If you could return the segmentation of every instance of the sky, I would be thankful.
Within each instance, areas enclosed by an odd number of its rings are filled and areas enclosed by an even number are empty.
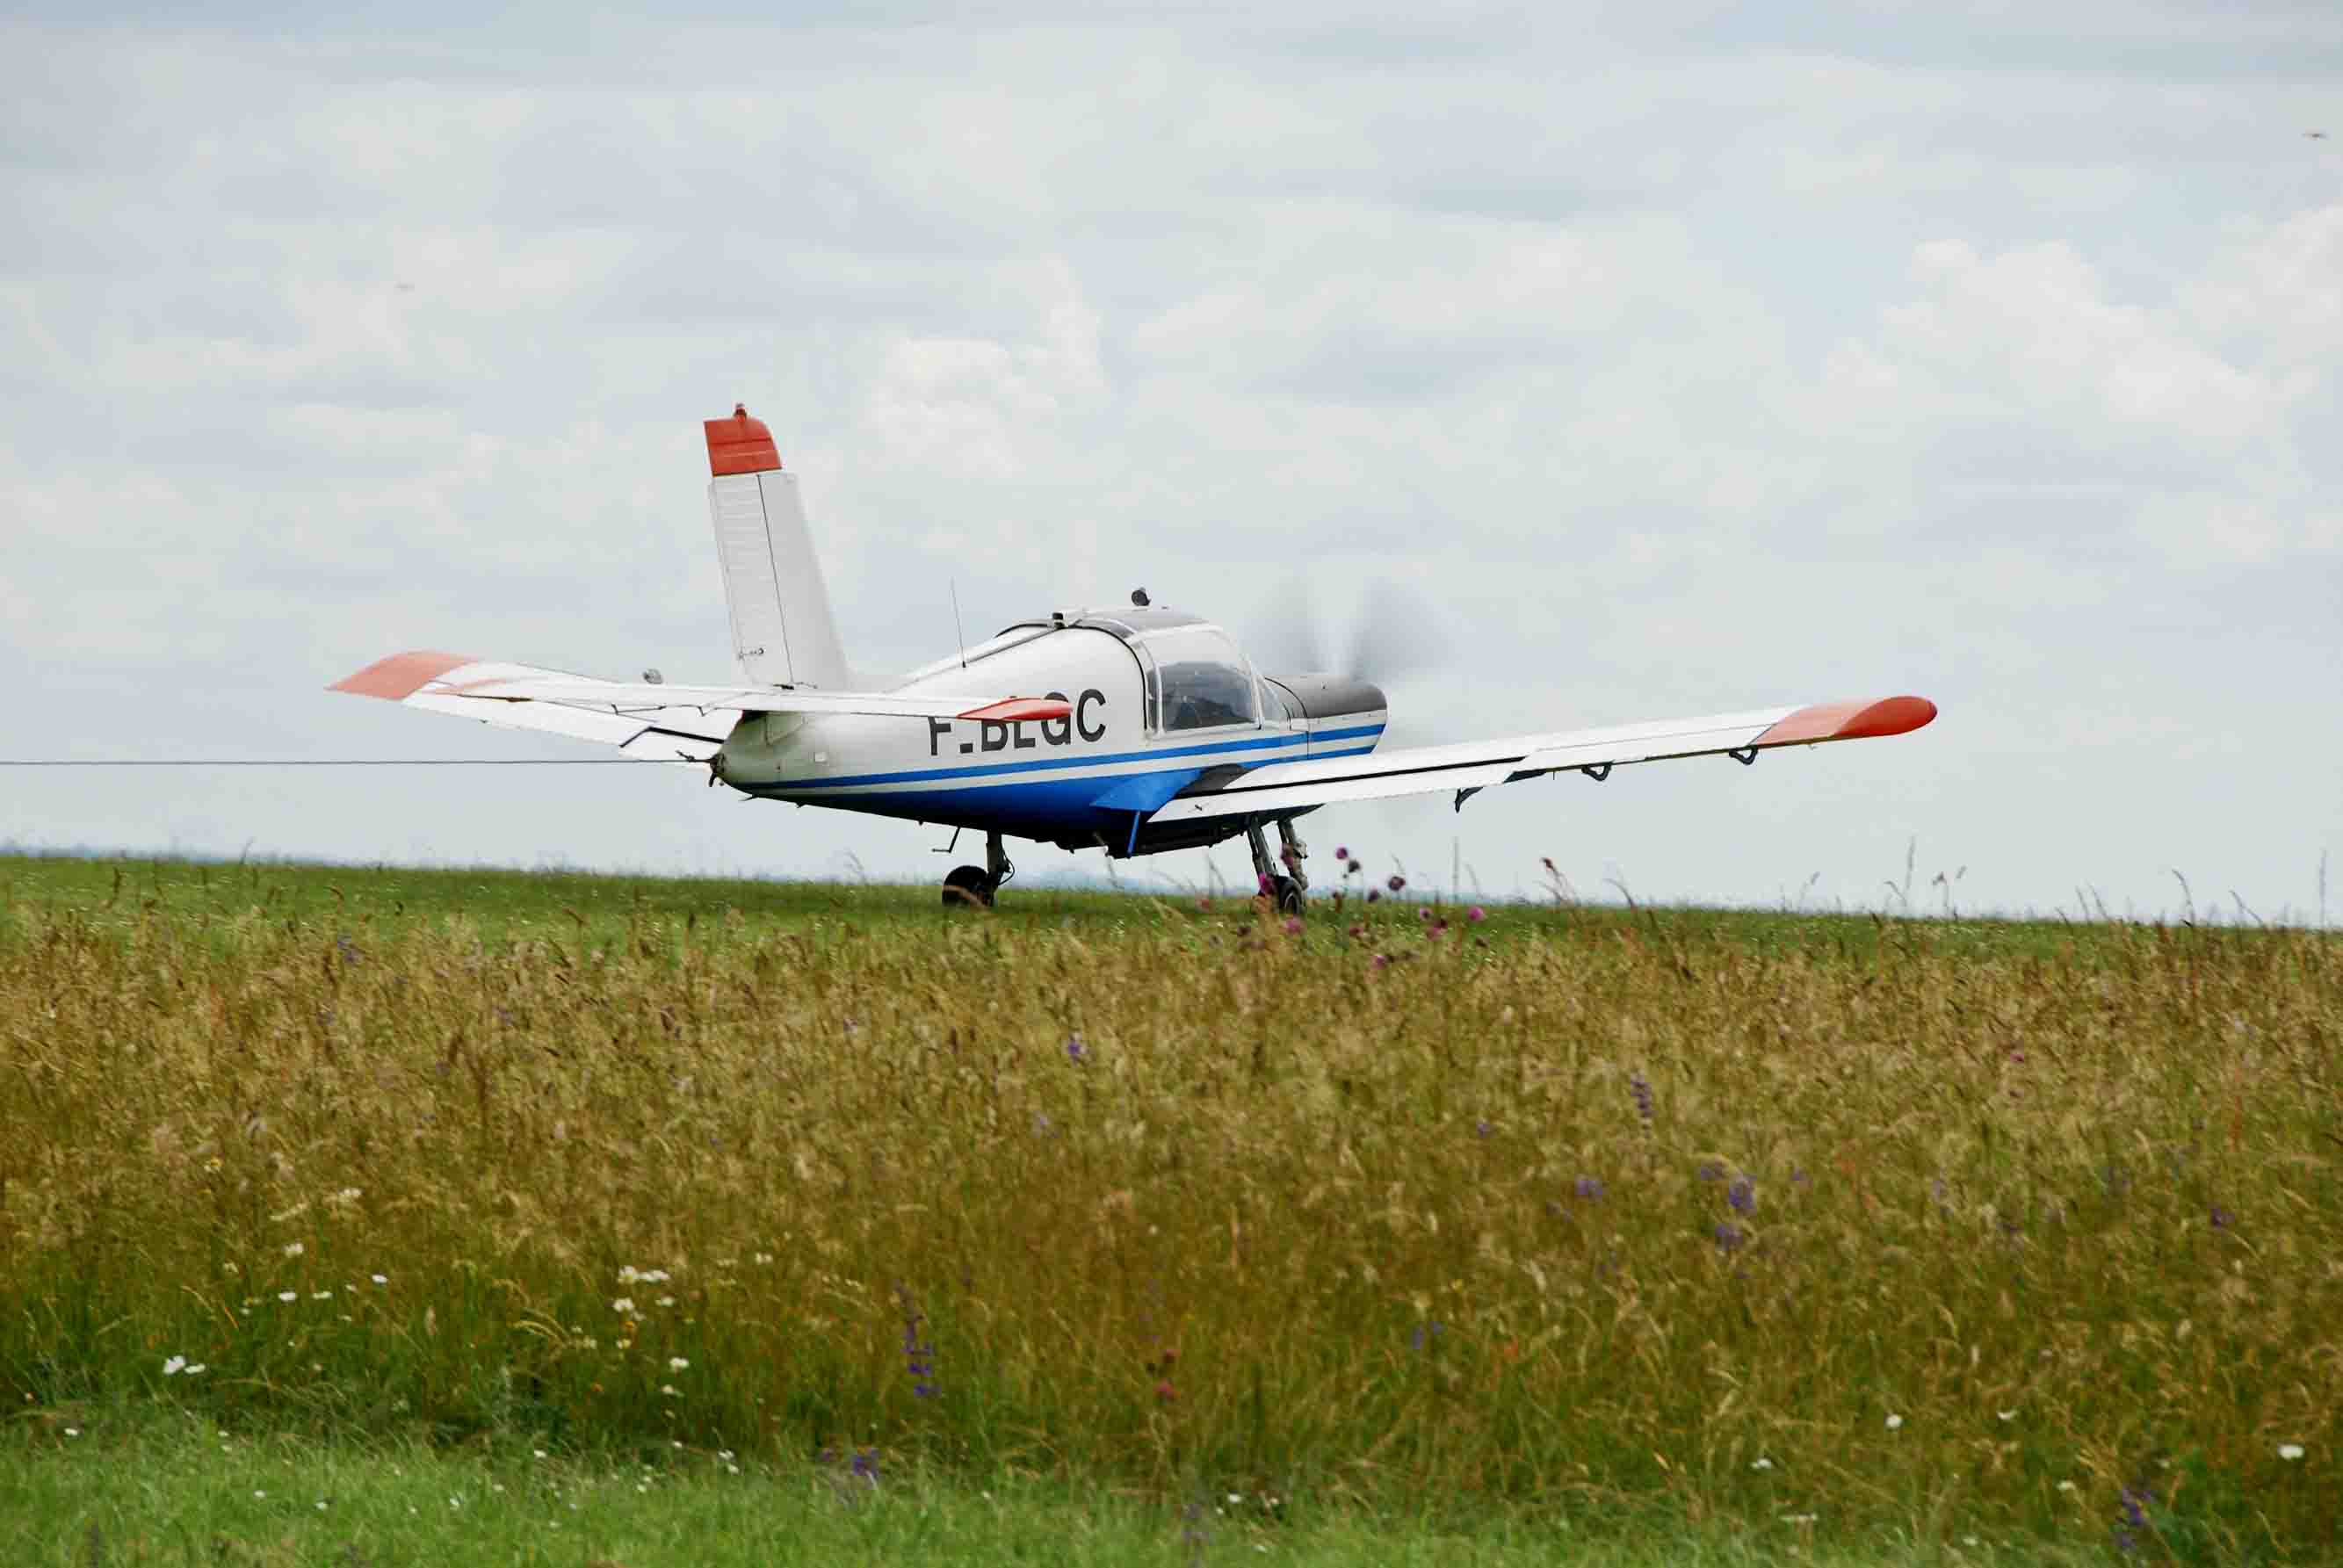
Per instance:
[[[288,5],[12,6],[0,33],[0,661],[16,694],[0,758],[581,757],[591,752],[324,690],[380,654],[423,646],[620,677],[730,678],[699,422],[746,402],[799,476],[850,658],[883,677],[950,651],[1020,618],[1149,592],[1229,624],[1268,663],[1365,638],[1420,655],[1392,691],[1396,744],[1914,692],[1940,704],[1936,724],[1906,738],[1564,779],[1318,813],[1303,836],[1426,883],[1502,899],[1545,891],[1547,858],[1578,896],[1760,906],[2338,920],[2343,886],[2343,25],[2329,5],[1347,6],[769,5],[658,16],[420,5],[357,22]],[[0,770],[0,845],[907,880],[940,879],[942,831],[712,793],[697,768]],[[1190,890],[1250,882],[1242,847],[1117,864],[1125,885]],[[1106,875],[1101,858],[1018,845],[1029,879]]]

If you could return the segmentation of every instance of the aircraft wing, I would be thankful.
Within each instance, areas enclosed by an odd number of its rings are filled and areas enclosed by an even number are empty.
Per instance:
[[[1271,765],[1235,775],[1216,786],[1174,798],[1151,819],[1159,824],[1241,814],[1274,814],[1335,802],[1453,790],[1460,809],[1464,796],[1483,788],[1564,770],[1585,770],[1601,779],[1614,766],[1684,757],[1729,754],[1751,760],[1759,749],[1903,734],[1932,722],[1937,709],[1926,698],[1897,696],[1875,700],[1793,707],[1422,748]]]
[[[703,760],[716,753],[741,712],[776,712],[1009,721],[1063,718],[1071,710],[1065,701],[1049,699],[919,696],[739,686],[696,686],[607,681],[539,668],[417,649],[380,659],[328,688],[498,725],[611,744],[637,757]]]

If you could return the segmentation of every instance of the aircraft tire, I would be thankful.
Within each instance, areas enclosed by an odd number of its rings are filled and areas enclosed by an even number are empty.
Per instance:
[[[1275,909],[1280,915],[1297,917],[1303,912],[1304,896],[1301,886],[1292,878],[1281,875],[1272,879],[1272,890]]]
[[[941,891],[942,903],[947,910],[990,909],[994,906],[996,889],[984,869],[972,865],[963,865],[952,869],[944,880]]]

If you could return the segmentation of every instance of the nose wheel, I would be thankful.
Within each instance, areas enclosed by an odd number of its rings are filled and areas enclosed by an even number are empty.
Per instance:
[[[996,903],[999,889],[1016,875],[1013,863],[1007,858],[1002,836],[996,831],[987,836],[987,865],[981,868],[969,864],[956,867],[944,879],[941,892],[942,903],[947,910],[993,909]]]

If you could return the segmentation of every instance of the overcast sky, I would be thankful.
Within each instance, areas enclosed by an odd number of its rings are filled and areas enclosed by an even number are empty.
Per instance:
[[[729,675],[699,422],[745,400],[800,475],[851,658],[882,675],[950,650],[954,583],[972,638],[1040,610],[1152,596],[1226,620],[1255,645],[1343,644],[1379,584],[1405,584],[1447,663],[1393,685],[1397,739],[1437,739],[1914,691],[1943,708],[1919,735],[1731,762],[1706,759],[1420,801],[1325,809],[1304,830],[1446,885],[1453,861],[1493,895],[1537,888],[1546,855],[1590,895],[1878,907],[1915,847],[1914,905],[1973,909],[2177,912],[2185,876],[2197,908],[2315,913],[2323,854],[2343,890],[2343,23],[2331,5],[2045,5],[1326,8],[1281,5],[749,7],[699,22],[402,5],[363,30],[283,4],[137,13],[37,4],[0,23],[0,657],[17,694],[3,756],[584,756],[591,753],[323,690],[381,653],[427,646],[608,674]],[[941,832],[710,793],[699,769],[0,772],[0,843],[531,865],[936,879]],[[1138,883],[1203,883],[1203,854],[1127,863]],[[1029,845],[1029,876],[1102,869]]]

